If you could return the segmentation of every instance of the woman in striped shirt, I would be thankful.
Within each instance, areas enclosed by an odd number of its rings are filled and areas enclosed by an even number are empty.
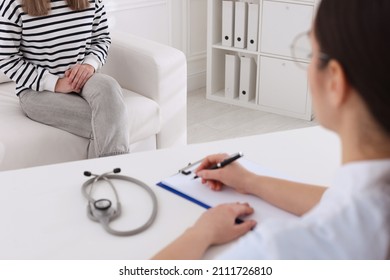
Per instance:
[[[89,158],[129,153],[129,129],[127,111],[119,84],[111,77],[96,73],[105,62],[111,41],[109,34],[106,15],[102,0],[1,0],[0,5],[0,70],[16,83],[16,93],[19,97],[21,106],[26,115],[33,120],[62,129],[82,137],[90,139],[90,144],[86,153]]]

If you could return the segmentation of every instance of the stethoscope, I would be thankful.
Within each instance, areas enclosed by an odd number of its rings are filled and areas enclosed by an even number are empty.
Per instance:
[[[155,220],[157,213],[157,207],[158,205],[156,195],[148,185],[141,181],[131,177],[120,175],[115,175],[121,171],[121,168],[116,168],[111,172],[107,172],[100,175],[93,174],[85,170],[84,175],[88,177],[93,176],[93,177],[85,182],[82,186],[82,194],[88,199],[87,212],[88,217],[93,221],[101,223],[104,229],[111,234],[121,236],[128,236],[137,234],[147,229]],[[110,227],[111,222],[120,216],[121,212],[121,205],[117,191],[112,181],[112,179],[124,180],[133,183],[142,188],[147,192],[152,200],[153,206],[151,215],[145,223],[139,227],[128,231],[121,231],[115,230]],[[116,202],[116,207],[114,208],[111,201],[105,198],[96,200],[91,196],[92,190],[97,182],[102,180],[108,183],[113,191]],[[87,191],[89,186],[90,186],[89,191]]]

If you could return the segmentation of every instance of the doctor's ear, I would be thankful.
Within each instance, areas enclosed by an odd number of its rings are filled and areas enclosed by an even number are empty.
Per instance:
[[[336,109],[345,103],[348,98],[350,94],[351,87],[348,81],[344,70],[341,64],[337,60],[333,59],[328,62],[326,71],[327,73],[327,93],[329,100],[329,104],[333,105]]]

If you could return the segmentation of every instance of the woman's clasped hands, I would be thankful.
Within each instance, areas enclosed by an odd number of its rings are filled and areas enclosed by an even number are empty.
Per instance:
[[[85,84],[92,76],[95,72],[94,67],[88,64],[77,64],[73,66],[73,67],[66,71],[64,77],[58,79],[55,89],[55,92],[64,93],[72,93],[70,92],[80,93]]]

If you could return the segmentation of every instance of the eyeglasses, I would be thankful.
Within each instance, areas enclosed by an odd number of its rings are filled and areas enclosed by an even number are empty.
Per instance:
[[[311,49],[310,35],[310,31],[306,32],[304,32],[297,35],[293,41],[291,48],[292,57],[297,66],[302,69],[306,70],[312,58],[313,54],[312,47]],[[330,60],[330,56],[326,54],[320,52],[318,55],[319,59],[325,62],[326,62]]]

